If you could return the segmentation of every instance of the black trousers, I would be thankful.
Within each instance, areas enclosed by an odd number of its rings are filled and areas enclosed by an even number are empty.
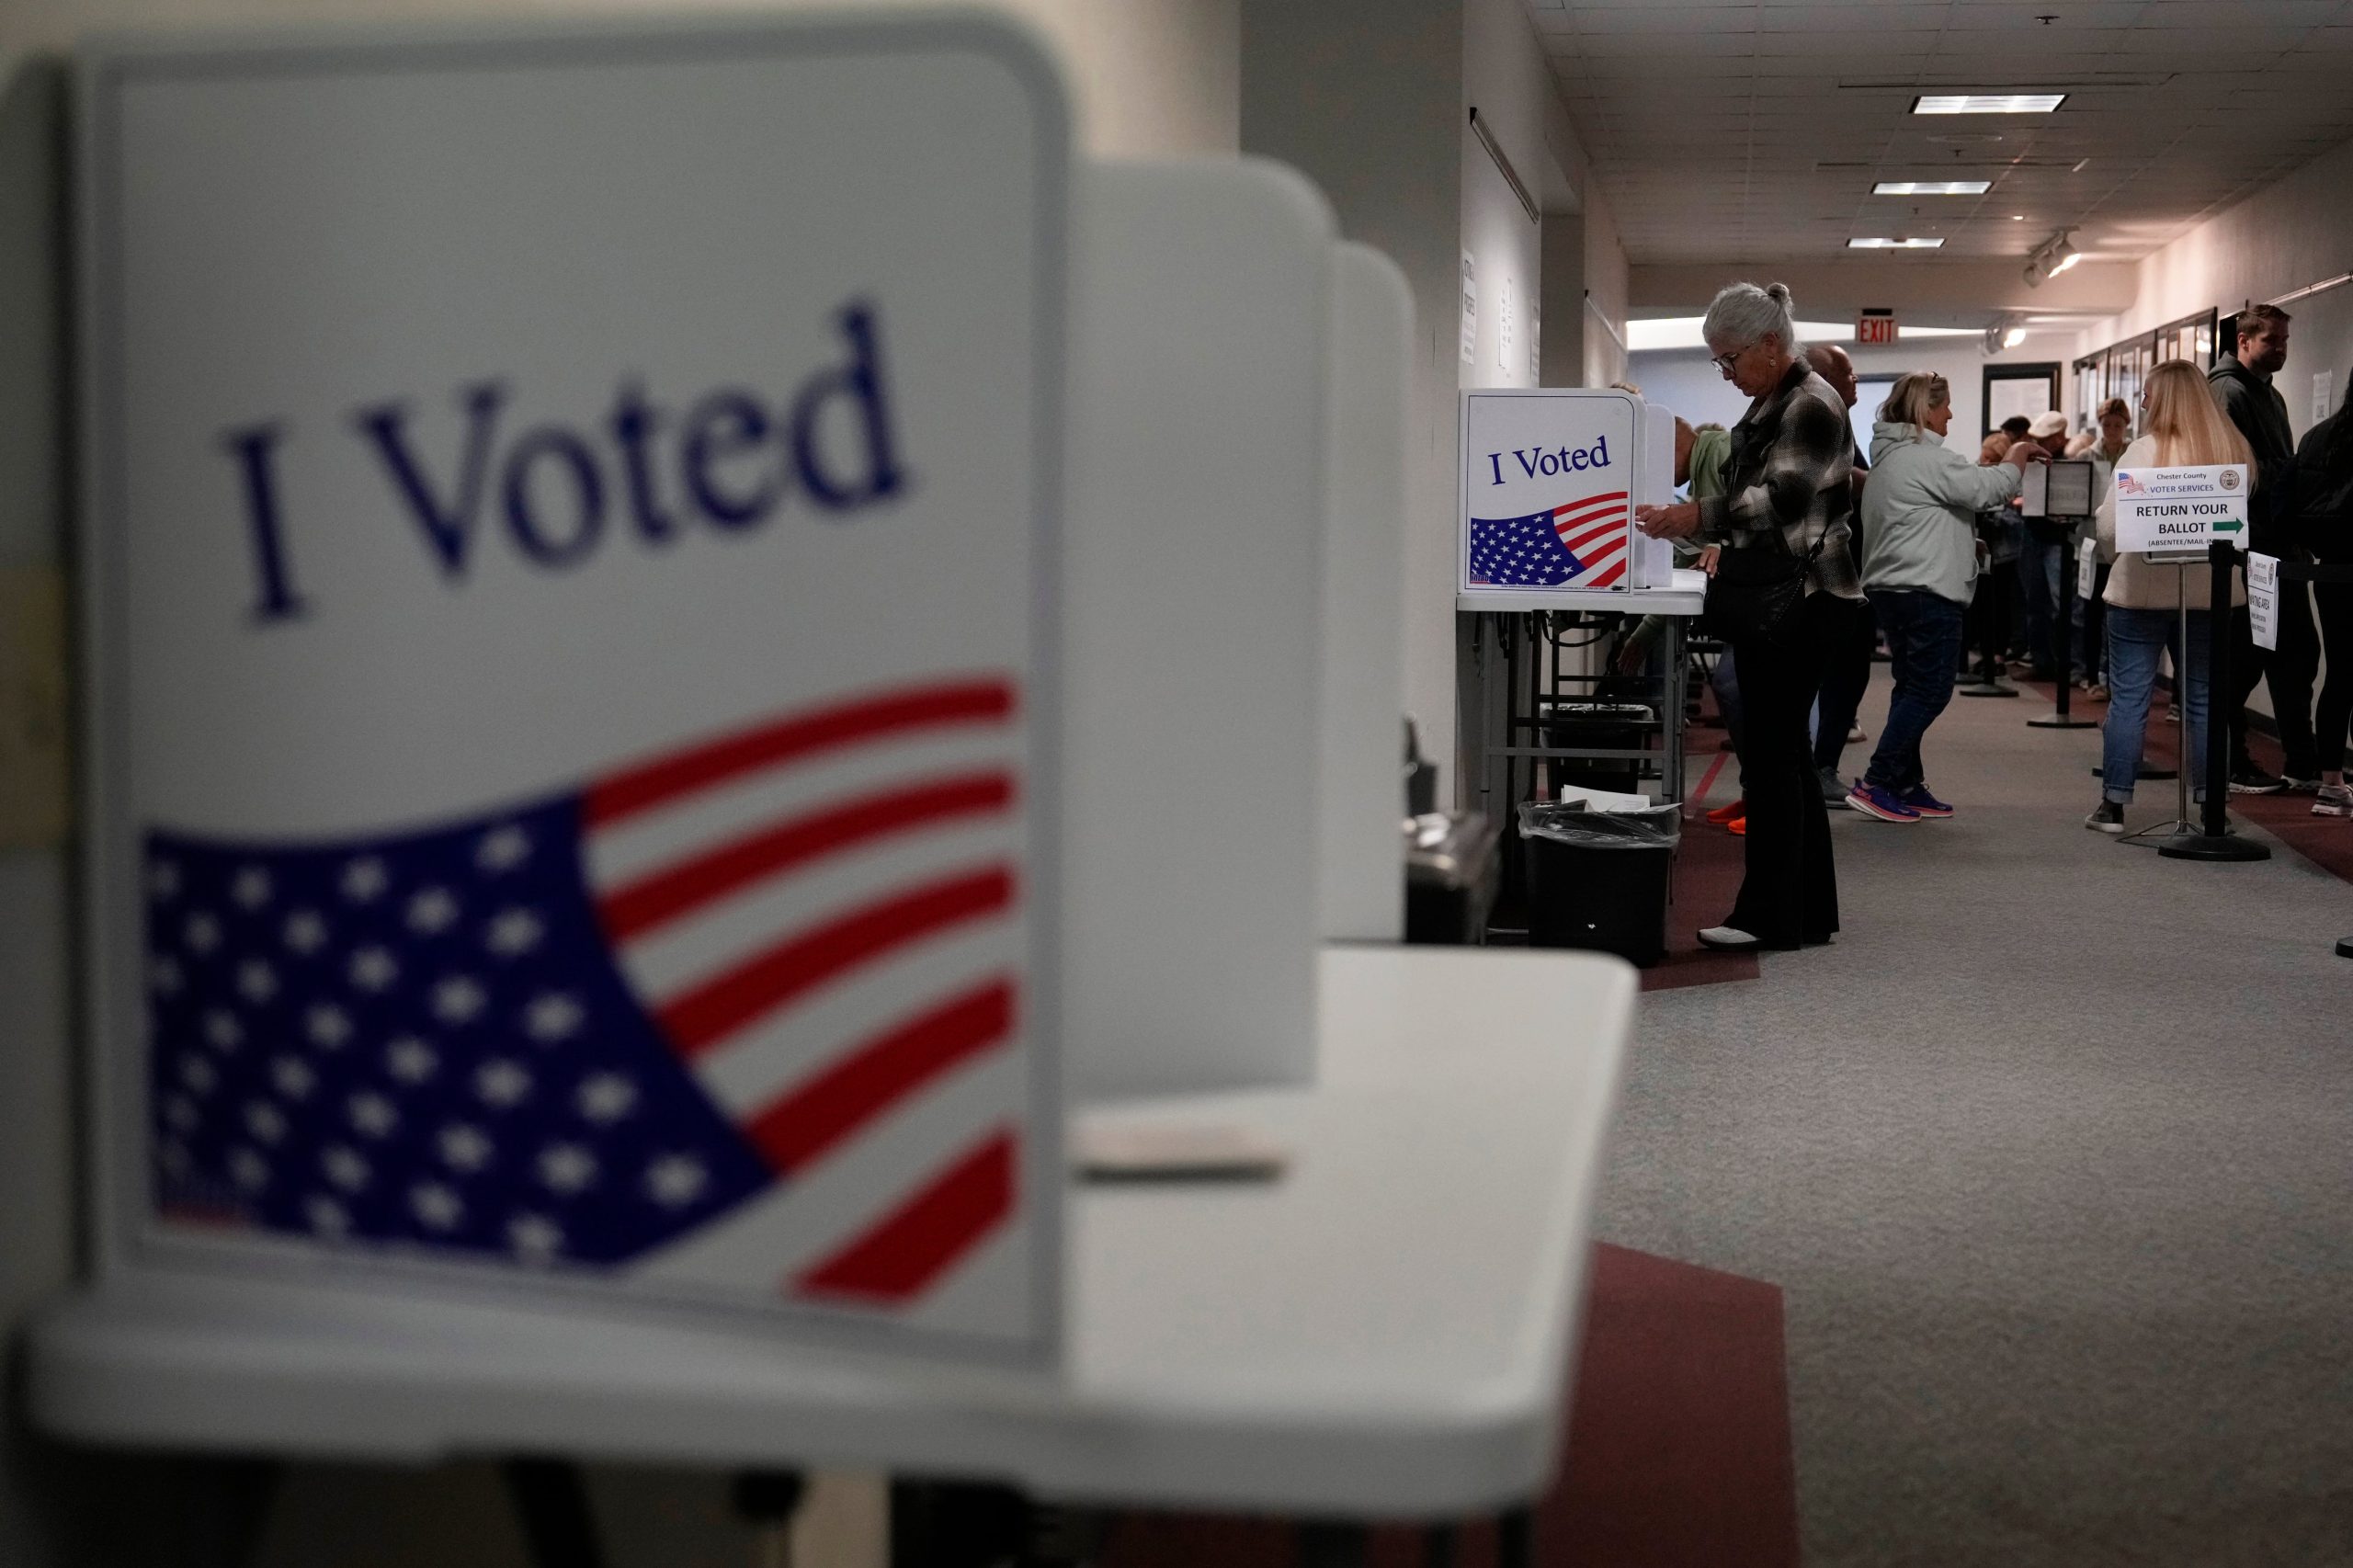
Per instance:
[[[1847,630],[1832,637],[1822,680],[1813,756],[1816,770],[1837,768],[1868,686],[1877,635],[1875,614],[1867,601],[1836,601],[1847,612]]]
[[[1727,924],[1778,948],[1826,941],[1839,927],[1835,867],[1827,814],[1813,762],[1808,719],[1835,645],[1851,632],[1854,604],[1819,592],[1808,596],[1794,616],[1793,633],[1786,646],[1750,638],[1733,643],[1745,710],[1745,734],[1742,758],[1747,810],[1745,880]]]
[[[2312,589],[2329,670],[2318,701],[2315,741],[2316,763],[2324,769],[2340,769],[2344,767],[2349,727],[2353,727],[2353,584],[2314,584]]]
[[[2234,773],[2249,766],[2245,702],[2259,683],[2268,683],[2273,713],[2281,743],[2286,775],[2309,781],[2317,775],[2313,725],[2313,685],[2318,674],[2319,644],[2303,584],[2281,583],[2279,594],[2279,619],[2277,650],[2263,650],[2253,642],[2250,612],[2242,606],[2232,616],[2234,695],[2229,713],[2231,766]]]

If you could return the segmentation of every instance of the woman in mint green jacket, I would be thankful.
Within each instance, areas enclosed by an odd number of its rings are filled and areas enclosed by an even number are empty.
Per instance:
[[[1978,570],[1973,518],[1977,512],[1999,507],[2019,493],[2025,463],[2046,456],[2033,442],[2020,441],[1996,464],[1986,468],[1942,445],[1951,419],[1949,387],[1944,377],[1917,370],[1897,379],[1874,424],[1870,473],[1861,501],[1865,587],[1888,642],[1893,685],[1890,713],[1867,772],[1847,799],[1856,810],[1879,820],[1905,824],[1954,813],[1926,787],[1920,751],[1921,737],[1950,700],[1962,642],[1963,616]]]

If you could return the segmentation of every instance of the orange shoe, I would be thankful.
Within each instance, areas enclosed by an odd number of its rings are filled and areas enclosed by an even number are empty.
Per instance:
[[[1734,836],[1745,836],[1746,829],[1746,819],[1744,815],[1726,824],[1728,832]]]
[[[1708,812],[1705,820],[1711,824],[1724,825],[1745,816],[1745,798]]]

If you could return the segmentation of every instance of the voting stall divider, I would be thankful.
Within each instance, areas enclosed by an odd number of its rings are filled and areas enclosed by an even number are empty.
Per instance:
[[[1616,887],[1600,879],[1539,875],[1540,851],[1519,833],[1518,806],[1538,796],[1538,782],[1596,781],[1611,793],[1647,792],[1655,802],[1681,802],[1685,790],[1685,722],[1689,691],[1685,626],[1704,608],[1705,575],[1675,566],[1672,543],[1643,535],[1633,521],[1638,506],[1671,502],[1675,486],[1674,415],[1621,389],[1472,389],[1461,394],[1457,609],[1472,617],[1483,724],[1481,797],[1487,816],[1504,824],[1505,870],[1493,928],[1526,932],[1529,942],[1602,947],[1644,963],[1654,961],[1663,943],[1667,890],[1646,865],[1634,887]],[[1605,634],[1570,632],[1588,617],[1659,617],[1654,674],[1639,676],[1606,670],[1592,652]],[[1566,889],[1627,913],[1628,925],[1552,903]],[[1608,859],[1613,874],[1629,873],[1635,861]]]
[[[36,1419],[79,1439],[289,1454],[539,1453],[986,1478],[1050,1496],[1427,1517],[1515,1504],[1541,1488],[1556,1455],[1599,1146],[1631,1019],[1631,972],[1604,959],[1404,949],[1397,763],[1411,301],[1394,267],[1337,235],[1321,196],[1276,165],[1074,164],[1058,70],[1033,36],[999,19],[936,16],[326,31],[94,44],[80,56],[77,139],[91,1270],[35,1323],[28,1365]],[[1069,1144],[1175,1127],[1245,1130],[1283,1151],[1279,1180],[1151,1190],[1072,1184]],[[1652,460],[1633,406],[1581,451],[1610,474]]]

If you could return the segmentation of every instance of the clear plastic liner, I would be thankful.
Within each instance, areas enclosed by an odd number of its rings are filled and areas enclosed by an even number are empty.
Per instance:
[[[1631,809],[1597,810],[1583,802],[1559,803],[1529,801],[1518,805],[1519,832],[1523,839],[1543,838],[1585,848],[1605,849],[1672,848],[1680,843],[1681,806],[1673,802]]]

